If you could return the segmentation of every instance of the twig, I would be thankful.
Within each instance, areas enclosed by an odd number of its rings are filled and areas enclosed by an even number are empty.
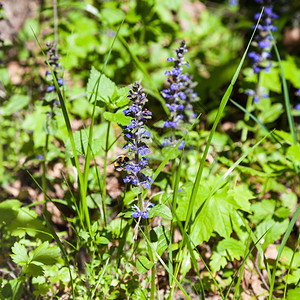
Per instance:
[[[259,252],[258,250],[256,254],[254,266],[259,276],[265,287],[269,292],[270,290],[270,289],[264,277],[259,268],[258,263],[259,256]],[[277,298],[272,295],[273,300],[274,299],[278,299]]]

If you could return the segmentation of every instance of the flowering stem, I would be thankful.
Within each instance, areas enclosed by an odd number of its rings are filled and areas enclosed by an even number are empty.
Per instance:
[[[153,265],[151,269],[151,290],[150,299],[153,300],[155,299],[155,290],[156,286],[155,281],[155,277],[156,271],[154,257],[152,249],[150,243],[151,243],[150,236],[151,224],[148,224],[148,220],[146,219],[144,219],[145,232],[146,238],[147,238],[149,242],[148,249],[148,254],[151,262],[153,262]],[[140,194],[139,197],[139,203],[142,202],[142,194]]]

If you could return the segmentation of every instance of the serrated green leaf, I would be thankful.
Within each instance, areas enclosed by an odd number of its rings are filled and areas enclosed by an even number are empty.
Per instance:
[[[44,274],[44,270],[43,265],[41,265],[36,262],[32,262],[22,268],[22,272],[29,275],[34,277],[43,276]]]
[[[102,75],[100,81],[97,95],[96,100],[99,101],[103,102],[107,105],[110,104],[112,98],[114,94],[116,88],[115,83],[103,74]],[[99,78],[101,73],[93,67],[92,68],[90,74],[90,75],[87,86],[87,93],[89,98],[91,95],[91,102],[94,102],[97,89],[97,82]]]
[[[12,248],[13,255],[12,253],[11,256],[13,260],[16,264],[20,266],[24,266],[29,260],[29,258],[27,254],[27,250],[26,250],[25,246],[17,242],[15,242]]]
[[[34,261],[39,262],[46,265],[51,265],[55,263],[60,256],[60,251],[58,247],[56,246],[49,247],[49,245],[48,241],[47,241],[37,247],[34,251],[31,259],[32,263]]]
[[[114,122],[122,126],[128,126],[131,121],[132,118],[125,116],[122,110],[120,110],[115,113],[108,112],[104,112],[103,115],[105,119],[111,122]]]
[[[147,257],[143,256],[141,256],[137,259],[136,264],[136,269],[137,273],[142,274],[147,272],[151,269],[154,264],[153,262],[149,261]]]
[[[167,206],[164,204],[159,204],[151,208],[151,209],[149,213],[149,218],[153,218],[155,216],[159,216],[163,218],[163,219],[170,220],[172,219],[172,215],[171,211],[168,206]]]
[[[217,232],[221,236],[225,238],[229,238],[231,233],[232,233],[231,216],[238,209],[242,210],[246,209],[247,212],[249,206],[244,207],[246,203],[242,202],[240,203],[234,200],[234,198],[228,190],[228,185],[217,191],[210,199],[206,200],[191,226],[191,238],[195,245],[199,245],[202,241],[208,241],[213,231]]]
[[[220,255],[219,253],[215,252],[214,252],[211,257],[209,265],[210,265],[211,269],[212,272],[214,273],[218,271],[222,268],[226,266],[227,262],[226,258],[225,257]]]

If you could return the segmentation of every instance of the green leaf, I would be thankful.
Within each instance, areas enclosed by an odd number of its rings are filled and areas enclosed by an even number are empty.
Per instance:
[[[99,87],[96,99],[97,101],[101,101],[105,103],[107,105],[110,103],[116,88],[115,83],[103,74],[102,74],[99,85]],[[97,89],[97,82],[99,78],[101,73],[93,67],[92,68],[90,74],[90,75],[87,86],[87,93],[89,98],[91,95],[91,102],[94,102],[95,98],[95,94]]]
[[[58,247],[56,246],[49,247],[49,245],[48,241],[47,241],[42,244],[38,246],[39,247],[35,249],[32,255],[31,261],[33,262],[34,261],[39,262],[45,265],[51,265],[55,263],[60,256],[60,251]]]
[[[291,192],[283,192],[280,197],[283,205],[289,208],[290,211],[293,211],[295,208],[297,204],[297,195],[295,193]]]
[[[122,110],[120,110],[115,113],[108,112],[104,112],[103,115],[105,119],[111,122],[114,122],[122,126],[128,126],[131,120],[131,118],[127,116],[125,116]]]
[[[268,73],[266,72],[261,72],[260,75],[260,85],[264,87],[268,90],[270,90],[280,94],[281,92],[281,88],[280,73],[278,68],[274,67],[272,67]]]
[[[147,272],[151,269],[154,264],[153,262],[149,261],[147,257],[143,256],[141,256],[137,259],[136,264],[136,269],[137,273],[142,274]]]
[[[107,129],[107,125],[106,123],[102,123],[95,128],[91,148],[95,156],[96,155],[100,155],[104,153],[103,145],[105,145]],[[81,129],[83,130],[79,130],[74,133],[74,137],[75,147],[78,155],[83,155],[87,153],[87,149],[89,141],[88,137],[89,133],[89,129]],[[68,138],[65,143],[66,150],[65,157],[66,161],[70,158],[74,157],[74,152],[73,154],[71,143],[69,138]],[[110,129],[109,138],[109,143],[112,143],[114,138],[113,129],[113,128]]]
[[[257,236],[262,236],[268,229],[268,231],[264,237],[264,242],[263,247],[265,248],[266,246],[271,244],[280,239],[281,237],[286,231],[288,227],[289,223],[289,219],[287,218],[280,222],[276,222],[276,221],[270,218],[269,218],[261,222],[257,227]]]
[[[300,287],[298,287],[292,290],[290,289],[289,288],[287,296],[287,300],[299,300],[300,298]]]
[[[274,215],[279,218],[283,219],[288,217],[290,213],[290,210],[286,207],[281,207],[275,211]]]
[[[6,200],[0,203],[0,223],[9,223],[13,220],[14,220],[18,213],[18,209],[21,207],[22,203],[18,200],[9,199],[11,200]]]
[[[249,217],[251,221],[255,224],[256,224],[262,220],[269,216],[272,216],[275,210],[275,200],[269,200],[263,199],[263,200],[252,204],[251,207],[251,209],[253,212],[255,214]]]
[[[29,275],[34,277],[43,276],[44,274],[44,270],[43,265],[41,265],[35,262],[31,262],[22,269],[22,272]]]
[[[40,234],[38,230],[42,231],[46,231],[42,221],[39,219],[37,214],[35,211],[31,210],[26,207],[22,207],[17,211],[18,213],[17,215],[11,223],[7,225],[7,230],[10,231],[13,236],[16,236],[23,237],[27,234],[32,237],[36,236]],[[42,236],[44,237],[43,233]]]
[[[218,243],[217,250],[219,252],[224,252],[224,253],[229,255],[230,256],[230,260],[233,261],[235,259],[240,260],[240,258],[244,255],[245,251],[245,245],[240,241],[236,240],[232,238],[228,238],[223,240]]]
[[[227,262],[226,258],[218,253],[216,252],[214,252],[211,257],[209,265],[210,265],[211,269],[212,272],[214,273],[218,271],[222,268],[226,266]]]
[[[292,161],[294,162],[298,165],[300,165],[300,146],[298,143],[297,145],[293,145],[288,148],[287,151],[287,155],[291,157]]]
[[[13,114],[15,112],[19,111],[23,108],[29,104],[30,100],[29,96],[25,95],[13,95],[9,100],[7,105],[4,108],[3,116],[4,114],[5,116]]]
[[[23,266],[27,264],[29,260],[29,256],[27,254],[27,250],[24,245],[21,244],[17,242],[15,242],[12,248],[13,255],[12,253],[11,256],[13,260],[17,265],[22,266]]]
[[[300,79],[300,71],[296,63],[294,58],[288,55],[287,60],[285,60],[281,61],[284,73],[287,80],[291,81],[295,88],[300,88],[299,77]]]
[[[155,216],[159,216],[163,218],[163,219],[170,220],[172,219],[172,215],[171,211],[168,206],[167,206],[164,204],[159,204],[151,208],[151,209],[149,213],[149,218],[153,218]]]
[[[105,237],[101,236],[96,238],[96,242],[100,244],[105,244],[106,245],[110,242],[109,239],[108,239]]]
[[[208,241],[213,231],[217,232],[221,237],[229,238],[231,233],[232,233],[231,216],[237,209],[248,211],[249,205],[247,199],[248,199],[247,195],[245,198],[241,197],[238,202],[235,199],[236,196],[238,200],[238,196],[234,190],[228,190],[228,185],[217,191],[211,198],[205,201],[200,211],[197,215],[194,221],[191,226],[191,238],[195,245],[199,245],[202,241]]]
[[[280,130],[275,130],[274,134],[275,133],[278,136],[285,142],[289,144],[294,144],[293,139],[291,135],[291,134],[288,133],[284,131]]]
[[[168,247],[170,239],[170,231],[167,229],[162,225],[153,228],[150,233],[150,239],[153,246],[158,255],[161,256],[167,247]]]

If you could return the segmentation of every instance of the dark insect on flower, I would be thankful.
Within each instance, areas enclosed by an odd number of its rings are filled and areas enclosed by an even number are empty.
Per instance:
[[[114,163],[114,167],[116,171],[120,171],[124,170],[126,166],[129,161],[129,158],[128,157],[124,155],[120,155]]]
[[[143,108],[144,104],[148,101],[139,82],[135,82],[131,87],[128,97],[132,102],[131,106],[123,111],[124,115],[131,117],[132,119],[128,126],[124,126],[123,129],[124,137],[127,143],[123,148],[129,150],[129,155],[131,155],[131,159],[124,155],[118,158],[115,164],[115,169],[118,171],[126,170],[128,174],[124,179],[124,183],[131,183],[134,185],[144,188],[150,189],[153,182],[150,176],[144,175],[143,170],[148,166],[148,158],[143,157],[151,152],[147,144],[151,138],[150,132],[146,130],[145,126],[144,126],[148,119],[151,119],[152,113],[147,108]]]

